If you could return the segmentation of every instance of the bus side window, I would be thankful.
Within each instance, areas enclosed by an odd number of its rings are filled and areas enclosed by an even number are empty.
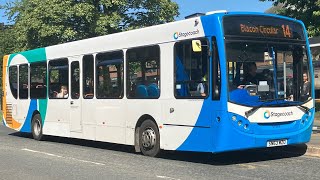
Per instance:
[[[74,99],[79,99],[80,93],[80,73],[79,62],[77,61],[75,61],[71,63],[71,75],[70,73],[71,77],[71,98]]]
[[[123,52],[121,51],[116,51],[112,52],[98,53],[96,56],[96,97],[99,99],[115,99],[122,98],[123,96]]]
[[[25,65],[20,65],[19,68],[19,98],[22,99],[28,99],[29,82],[29,74],[28,70],[29,72],[28,64],[23,64]]]
[[[83,57],[83,77],[83,98],[86,99],[93,99],[94,95],[94,59],[93,55],[86,55],[84,56]]]
[[[160,47],[157,45],[153,46],[143,47],[129,49],[127,52],[127,94],[128,98],[143,99],[156,99],[160,97]]]
[[[54,98],[52,99],[59,98],[68,98],[68,94],[64,95],[62,95],[62,86],[68,93],[69,83],[68,77],[69,68],[68,59],[66,58],[62,58],[64,59],[58,59],[49,61],[49,98]],[[58,94],[60,94],[63,96],[58,96]]]
[[[208,42],[205,38],[200,40],[187,40],[176,43],[174,47],[175,53],[175,88],[174,86],[175,92],[175,97],[180,99],[187,98],[194,98],[199,99],[207,98],[209,95],[209,51]],[[196,42],[202,47],[195,51],[192,45],[192,42]]]
[[[212,46],[213,50],[212,59],[212,87],[213,85],[212,92],[212,99],[215,100],[220,100],[221,84],[221,75],[219,59],[218,49],[215,36],[214,38],[213,36],[212,41]]]
[[[45,62],[41,62],[39,63],[34,63],[30,64],[30,98],[33,99],[46,99],[47,97],[47,63]]]
[[[15,99],[17,99],[18,93],[18,71],[17,66],[12,66],[10,67],[9,68],[9,81],[11,92]]]

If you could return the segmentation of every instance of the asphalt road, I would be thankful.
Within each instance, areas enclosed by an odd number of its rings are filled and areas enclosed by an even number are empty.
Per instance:
[[[133,148],[129,146],[73,139],[53,137],[46,137],[46,141],[36,141],[32,139],[30,135],[13,132],[0,124],[0,179],[20,179],[27,180],[44,179],[48,180],[53,179],[135,179],[181,180],[188,179],[238,179],[311,179],[320,180],[320,159],[306,156],[304,156],[305,146],[293,147],[288,148],[297,148],[297,153],[288,153],[287,148],[275,148],[216,154],[176,152],[166,152],[159,158],[146,157],[139,154],[134,153]]]

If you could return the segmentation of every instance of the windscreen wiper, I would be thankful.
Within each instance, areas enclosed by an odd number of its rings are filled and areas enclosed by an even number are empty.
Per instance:
[[[251,109],[245,112],[245,115],[247,118],[251,115],[256,111],[262,107],[264,107],[264,105],[270,102],[275,101],[278,103],[278,100],[286,100],[289,98],[277,98],[275,99],[268,99],[263,102],[263,103],[258,106],[254,107]]]
[[[306,115],[310,110],[311,109],[307,107],[302,105],[297,105],[300,110],[303,111]],[[280,107],[281,105],[286,106],[291,104],[289,103],[290,101],[281,103],[278,104]]]
[[[297,107],[305,113],[305,114],[309,113],[310,110],[311,109],[307,107],[302,105],[300,105]]]

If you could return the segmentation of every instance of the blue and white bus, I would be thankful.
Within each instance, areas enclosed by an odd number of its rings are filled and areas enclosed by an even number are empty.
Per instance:
[[[92,140],[130,145],[134,146],[136,151],[148,156],[156,156],[162,150],[209,152],[214,153],[244,149],[270,147],[304,143],[310,140],[314,115],[314,82],[311,57],[306,30],[301,21],[281,16],[259,13],[235,13],[221,12],[211,12],[204,15],[166,24],[56,45],[8,55],[3,58],[3,125],[18,131],[32,133],[35,140],[41,140],[44,135],[49,135]]]

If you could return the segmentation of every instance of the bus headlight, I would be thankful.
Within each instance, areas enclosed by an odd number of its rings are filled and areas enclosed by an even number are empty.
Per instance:
[[[235,121],[237,120],[236,116],[232,116],[232,120]]]

